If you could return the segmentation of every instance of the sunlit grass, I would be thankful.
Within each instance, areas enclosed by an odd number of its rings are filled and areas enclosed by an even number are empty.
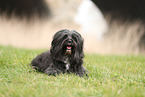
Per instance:
[[[76,75],[70,74],[71,75],[66,74],[55,77],[53,76],[48,76],[45,74],[34,71],[29,65],[32,59],[40,53],[47,50],[33,50],[21,49],[12,47],[8,47],[0,46],[0,97],[55,97],[90,97],[88,96],[94,97],[98,96],[100,97],[104,96],[105,97],[145,97],[145,56],[143,55],[126,55],[122,56],[110,55],[101,55],[85,54],[84,63],[84,67],[86,67],[89,71],[89,78],[90,79],[77,77]]]

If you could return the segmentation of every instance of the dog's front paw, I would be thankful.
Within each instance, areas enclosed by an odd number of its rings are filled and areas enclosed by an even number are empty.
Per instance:
[[[54,75],[55,77],[57,72],[54,70],[45,70],[45,73],[49,75]]]
[[[83,72],[80,72],[76,74],[80,77],[87,77],[88,75]]]
[[[52,68],[47,68],[44,72],[49,75],[54,75],[55,76],[61,73],[62,73],[62,71],[58,69]]]
[[[89,78],[88,73],[89,71],[88,70],[84,68],[85,69],[81,69],[83,70],[77,72],[76,74],[80,77],[85,77]]]

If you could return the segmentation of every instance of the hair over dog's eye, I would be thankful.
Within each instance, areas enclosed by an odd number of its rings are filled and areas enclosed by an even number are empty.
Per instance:
[[[78,42],[77,41],[77,38],[74,36],[71,37],[75,40],[74,41]]]
[[[68,36],[69,35],[64,35],[63,39],[67,38]]]

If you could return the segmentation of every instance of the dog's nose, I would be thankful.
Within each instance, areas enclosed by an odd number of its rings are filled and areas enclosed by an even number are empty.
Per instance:
[[[68,43],[72,43],[72,42],[71,38],[69,41],[68,39]]]

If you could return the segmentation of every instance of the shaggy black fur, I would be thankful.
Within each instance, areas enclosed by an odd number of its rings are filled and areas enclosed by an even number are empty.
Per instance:
[[[83,51],[83,39],[79,33],[73,30],[71,31],[66,29],[58,31],[55,35],[54,34],[53,40],[51,44],[51,48],[50,51],[45,52],[39,55],[34,59],[32,60],[31,64],[35,70],[36,68],[37,70],[45,73],[49,75],[54,75],[54,76],[59,74],[68,73],[74,73],[81,77],[85,75],[87,76],[87,71],[83,66],[83,60],[84,56]]]

